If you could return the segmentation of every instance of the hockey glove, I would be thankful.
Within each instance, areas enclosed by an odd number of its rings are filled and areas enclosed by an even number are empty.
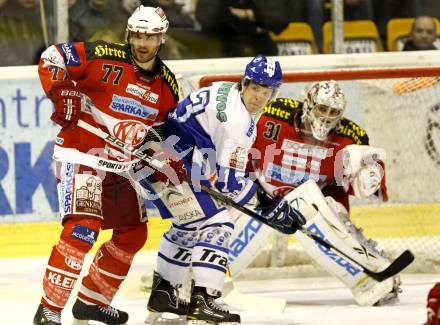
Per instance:
[[[64,128],[71,127],[75,126],[79,119],[81,110],[81,93],[76,86],[74,82],[70,80],[66,80],[55,83],[49,93],[49,97],[50,97],[54,104],[55,110],[51,116],[51,120],[59,125]]]
[[[172,151],[165,150],[156,152],[152,149],[146,149],[144,152],[148,154],[151,159],[156,160],[163,163],[163,166],[160,168],[152,166],[146,161],[141,161],[136,167],[134,171],[136,173],[140,171],[144,172],[138,176],[140,179],[145,177],[145,176],[149,177],[149,182],[160,182],[168,184],[177,185],[181,184],[187,177],[187,173],[184,164],[183,160],[179,159]]]
[[[187,175],[186,170],[184,164],[182,160],[173,160],[169,159],[164,165],[161,169],[154,172],[154,177],[157,181],[165,183],[170,183],[174,185],[178,185],[182,183],[186,179]]]
[[[306,220],[304,216],[297,210],[290,206],[288,202],[279,196],[273,200],[271,205],[261,208],[260,211],[261,215],[265,218],[270,226],[275,229],[285,234],[293,234],[305,224]]]

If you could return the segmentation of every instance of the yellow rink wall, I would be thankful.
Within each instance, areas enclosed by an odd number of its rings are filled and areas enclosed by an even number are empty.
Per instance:
[[[44,256],[49,254],[52,246],[58,242],[62,227],[59,222],[41,222],[38,223],[0,224],[0,257]],[[146,243],[143,249],[157,249],[159,241],[164,231],[168,229],[170,225],[170,221],[162,219],[158,217],[150,217],[148,223],[149,235]],[[112,230],[105,230],[100,232],[97,243],[94,246],[92,251],[95,251],[100,245],[111,237]]]
[[[380,206],[368,207],[353,207],[350,214],[353,221],[357,227],[363,227],[365,236],[377,240],[388,238],[413,238],[410,240],[417,241],[420,236],[420,243],[415,243],[423,248],[425,237],[439,237],[438,243],[440,248],[440,203],[433,204],[389,204]],[[294,242],[296,238],[292,236],[288,242]],[[426,247],[427,251],[434,249],[433,247]]]
[[[421,204],[391,205],[382,207],[356,208],[352,208],[351,217],[356,225],[364,228],[367,235],[374,238],[395,237],[413,237],[440,236],[440,203],[434,204]]]
[[[387,205],[379,207],[354,207],[351,213],[353,221],[359,226],[365,229],[365,235],[377,240],[384,238],[414,237],[412,238],[431,236],[440,238],[440,204],[417,204],[412,205]],[[42,222],[38,223],[0,224],[0,257],[43,256],[48,255],[52,246],[57,242],[62,228],[59,222]],[[148,222],[149,234],[147,242],[143,249],[157,249],[159,241],[162,235],[170,226],[170,221],[155,217],[151,217]],[[94,251],[103,242],[111,238],[111,230],[105,230],[100,233],[97,244],[94,245]],[[292,235],[288,241],[296,241]]]

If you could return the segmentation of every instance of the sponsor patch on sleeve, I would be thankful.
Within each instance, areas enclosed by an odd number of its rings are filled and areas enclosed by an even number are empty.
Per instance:
[[[247,153],[248,151],[244,148],[239,146],[238,145],[232,153],[231,153],[229,161],[229,166],[232,168],[240,170],[244,170],[246,166],[247,160]]]
[[[58,45],[59,48],[63,56],[64,61],[67,67],[68,66],[78,66],[81,64],[79,56],[77,51],[73,44],[74,43],[63,43]]]

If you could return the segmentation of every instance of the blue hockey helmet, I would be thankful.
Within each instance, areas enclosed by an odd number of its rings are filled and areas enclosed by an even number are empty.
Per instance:
[[[273,89],[278,89],[282,84],[282,72],[281,67],[279,62],[260,54],[250,61],[246,66],[244,79],[246,79],[263,86]]]

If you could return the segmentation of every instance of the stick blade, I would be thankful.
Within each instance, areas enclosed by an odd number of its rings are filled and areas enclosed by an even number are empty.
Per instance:
[[[399,273],[413,262],[415,257],[411,251],[405,250],[402,254],[395,259],[387,268],[380,272],[373,272],[364,270],[365,274],[366,273],[374,279],[379,282],[381,282]]]

